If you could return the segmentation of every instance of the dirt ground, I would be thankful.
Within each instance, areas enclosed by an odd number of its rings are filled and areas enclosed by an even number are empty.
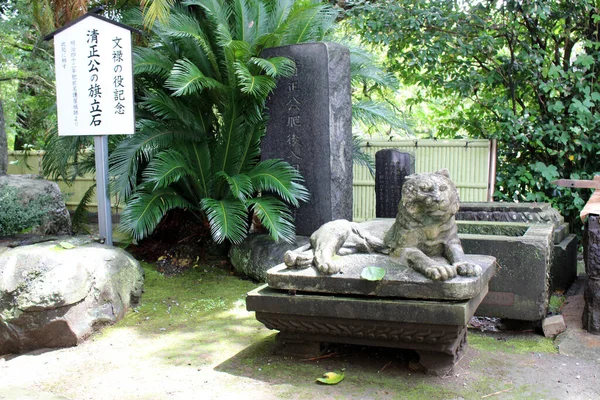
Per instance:
[[[469,349],[453,370],[440,378],[409,370],[408,362],[413,354],[396,350],[350,346],[333,346],[327,358],[307,360],[276,355],[275,333],[266,329],[244,308],[244,293],[258,284],[205,269],[186,281],[194,283],[198,289],[185,286],[176,289],[169,287],[163,292],[150,293],[155,282],[176,283],[178,278],[150,277],[146,301],[119,323],[73,348],[40,350],[25,354],[0,356],[0,399],[283,399],[546,399],[600,399],[600,336],[589,335],[577,326],[577,313],[581,311],[580,293],[570,297],[566,307],[570,325],[567,333],[554,343],[536,333],[489,333],[469,332]],[[334,386],[316,384],[315,379],[328,371],[340,372],[345,369],[345,380]],[[214,285],[229,293],[230,298],[209,292]],[[169,293],[201,293],[202,298]]]

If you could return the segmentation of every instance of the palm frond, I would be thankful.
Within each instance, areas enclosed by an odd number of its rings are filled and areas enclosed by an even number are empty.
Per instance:
[[[252,18],[250,5],[247,0],[233,0],[233,6],[232,8],[235,18],[231,18],[234,22],[234,26],[232,27],[232,31],[237,39],[251,44],[254,40],[255,30],[253,29],[255,22]]]
[[[175,4],[175,0],[141,0],[140,4],[143,9],[144,15],[144,25],[148,28],[152,27],[156,20],[158,20],[162,23],[166,23],[170,14],[171,7]]]
[[[251,199],[248,202],[249,207],[252,209],[263,225],[268,231],[271,237],[275,241],[282,239],[289,243],[295,243],[295,228],[292,216],[286,204],[278,199],[271,196],[264,196]]]
[[[267,7],[264,1],[258,1],[254,2],[251,8],[252,14],[251,16],[250,27],[253,31],[253,40],[252,45],[256,40],[256,39],[262,36],[269,31],[268,20],[269,19]]]
[[[236,198],[243,202],[244,202],[253,194],[254,190],[252,183],[249,177],[245,174],[241,174],[230,176],[223,172],[216,174],[226,180],[229,186],[232,195]]]
[[[173,14],[169,20],[169,23],[163,27],[166,34],[173,37],[187,37],[192,38],[199,44],[210,63],[214,72],[218,73],[219,71],[217,57],[208,36],[199,24],[197,19],[188,13],[184,12],[178,12]]]
[[[260,154],[260,147],[261,139],[264,135],[265,131],[264,121],[253,123],[249,121],[251,118],[245,123],[250,127],[246,131],[246,136],[243,142],[240,157],[240,161],[238,167],[238,173],[251,170],[259,160]]]
[[[187,6],[191,5],[195,5],[202,8],[210,24],[215,28],[221,25],[221,29],[229,31],[229,25],[228,25],[232,11],[231,7],[228,2],[226,2],[219,0],[187,0],[182,3]]]
[[[243,93],[248,94],[257,98],[264,98],[275,88],[276,84],[275,80],[272,77],[263,75],[252,75],[246,66],[240,62],[235,62],[235,71],[240,89]]]
[[[135,47],[133,51],[133,71],[135,75],[143,74],[146,73],[159,76],[166,79],[168,77],[173,66],[173,61],[168,56],[156,49],[144,47]]]
[[[167,187],[173,183],[178,181],[184,177],[189,175],[189,171],[187,161],[183,155],[176,150],[172,149],[168,149],[157,154],[149,163],[142,175],[145,179],[146,182],[154,184],[153,190]]]
[[[275,193],[281,197],[284,201],[298,208],[300,201],[307,201],[309,197],[308,191],[302,184],[303,180],[299,172],[286,162],[279,159],[271,159],[259,162],[248,174],[256,190],[263,192],[270,192]]]
[[[150,112],[157,118],[165,120],[170,120],[178,122],[194,131],[206,134],[205,128],[202,124],[198,124],[198,119],[199,115],[194,113],[188,106],[188,102],[186,102],[182,99],[170,96],[161,90],[157,90],[145,96],[139,104],[140,107]]]
[[[249,63],[257,66],[266,74],[274,78],[285,77],[289,77],[293,75],[296,71],[296,67],[294,61],[286,57],[274,57],[267,59],[255,57],[251,57]]]
[[[399,83],[393,74],[389,73],[375,60],[373,55],[365,50],[366,49],[342,41],[341,44],[349,48],[350,52],[350,69],[352,84],[361,83],[367,83],[376,84],[384,88],[388,88],[393,90],[398,88]]]
[[[171,148],[181,137],[170,126],[157,122],[151,122],[146,120],[142,120],[137,122],[137,133],[126,138],[120,143],[110,156],[109,162],[111,166],[110,173],[114,178],[111,184],[111,192],[118,194],[120,198],[127,199],[130,197],[137,185],[138,172],[155,154],[161,150]]]
[[[88,208],[94,194],[95,194],[96,184],[94,183],[85,192],[76,208],[71,217],[72,227],[74,232],[80,232],[87,221]]]
[[[361,123],[369,127],[374,127],[382,124],[386,124],[396,129],[403,130],[408,130],[409,128],[406,124],[397,117],[395,111],[385,103],[381,101],[362,100],[360,101],[354,101],[352,105],[352,119],[354,124]]]
[[[214,172],[222,171],[231,174],[236,171],[240,161],[241,146],[244,136],[244,115],[240,113],[240,105],[235,102],[226,105],[222,119],[222,126],[220,132],[220,140],[219,147],[213,155],[214,165]]]
[[[213,182],[213,177],[211,167],[211,157],[208,145],[204,142],[192,142],[183,149],[189,164],[189,169],[194,172],[191,177],[196,188],[199,197],[209,197],[212,192]]]
[[[166,87],[174,91],[173,96],[182,96],[200,92],[206,89],[225,89],[224,85],[212,78],[206,77],[198,68],[195,64],[188,59],[184,58],[175,62],[170,76],[165,83]]]
[[[285,23],[288,19],[288,17],[294,6],[295,0],[280,0],[267,3],[269,5],[267,9],[269,17],[265,25],[267,26],[265,34],[269,34],[267,32],[281,32],[285,31]]]
[[[127,202],[121,217],[120,230],[132,235],[136,240],[140,240],[152,233],[164,216],[168,211],[177,208],[193,208],[193,205],[183,198],[180,194],[169,188],[162,188],[154,191],[150,193],[142,190],[137,191]]]
[[[93,147],[93,142],[91,138],[86,136],[58,136],[58,132],[54,132],[49,138],[46,144],[46,153],[43,158],[42,169],[43,175],[55,180],[61,178],[69,184],[73,182],[77,176],[81,176],[86,173],[93,171],[94,159],[94,153],[85,152],[85,150],[91,150]]]
[[[304,2],[296,2],[288,17],[289,22],[286,21],[284,32],[284,44],[296,44],[306,42],[321,40],[329,30],[333,28],[338,13],[334,8],[329,5],[318,2],[313,3],[307,6]]]
[[[202,209],[208,218],[211,229],[211,236],[216,243],[221,243],[226,239],[235,244],[241,243],[246,236],[248,227],[247,220],[248,212],[244,204],[236,199],[217,200],[209,198],[204,198],[201,203]]]
[[[353,154],[352,159],[355,164],[361,165],[367,168],[374,179],[375,176],[375,163],[373,158],[370,154],[363,151],[362,146],[362,140],[358,135],[353,135],[352,138],[353,150]]]

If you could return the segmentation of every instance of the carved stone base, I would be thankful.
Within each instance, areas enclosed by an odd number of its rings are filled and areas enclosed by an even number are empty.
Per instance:
[[[487,292],[487,284],[477,296],[469,300],[452,302],[342,296],[331,296],[301,293],[292,296],[286,291],[275,290],[264,286],[247,294],[247,309],[256,312],[256,318],[268,328],[281,331],[278,337],[282,353],[307,358],[318,356],[325,343],[340,343],[408,349],[415,350],[420,356],[419,363],[428,374],[441,375],[448,373],[459,358],[466,345],[467,324],[480,302]]]

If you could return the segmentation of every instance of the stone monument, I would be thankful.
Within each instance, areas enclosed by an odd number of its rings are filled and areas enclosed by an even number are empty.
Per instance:
[[[488,283],[495,271],[495,257],[464,254],[458,235],[455,219],[459,206],[458,193],[446,169],[432,174],[415,174],[406,178],[396,219],[383,219],[357,223],[341,220],[326,223],[311,236],[310,244],[285,254],[283,263],[270,269],[267,274],[268,284],[249,293],[247,299],[247,310],[256,311],[256,317],[269,328],[280,330],[279,339],[286,353],[306,355],[320,351],[321,343],[334,342],[412,349],[418,351],[420,364],[430,374],[443,374],[452,369],[466,343],[467,323],[488,290]],[[384,273],[377,280],[364,273],[374,268]]]
[[[349,50],[343,46],[331,43],[310,43],[266,49],[263,53],[263,57],[283,56],[295,60],[296,74],[289,78],[280,79],[275,90],[267,101],[270,118],[267,124],[267,132],[262,141],[262,159],[283,158],[300,171],[312,198],[295,211],[296,234],[308,236],[324,223],[337,219],[352,219],[352,144],[351,121],[351,94]]]
[[[394,218],[397,213],[397,207],[401,199],[401,195],[402,187],[407,176],[415,173],[414,157],[412,154],[392,149],[385,149],[376,152],[375,157],[376,172],[375,177],[376,207],[376,218]]]

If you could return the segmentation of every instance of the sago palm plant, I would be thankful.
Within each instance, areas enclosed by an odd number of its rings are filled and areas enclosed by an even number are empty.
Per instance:
[[[330,6],[311,0],[188,0],[172,8],[167,21],[157,21],[151,26],[152,35],[148,45],[134,49],[134,71],[139,87],[144,87],[136,134],[120,142],[111,157],[113,190],[126,200],[126,206],[121,218],[121,228],[139,239],[150,234],[168,211],[177,208],[187,209],[202,219],[208,219],[215,242],[228,241],[240,243],[247,235],[249,214],[253,212],[274,239],[294,240],[294,227],[289,208],[309,198],[298,171],[282,160],[260,160],[260,140],[265,131],[265,100],[276,84],[276,78],[293,75],[295,66],[291,60],[281,57],[261,58],[260,54],[265,47],[320,40],[335,21],[336,13]],[[139,10],[127,19],[128,24],[141,26],[144,20]]]

